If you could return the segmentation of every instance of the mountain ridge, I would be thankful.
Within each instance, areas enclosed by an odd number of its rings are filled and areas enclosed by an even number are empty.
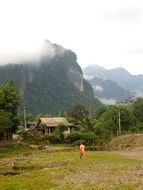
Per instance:
[[[0,83],[4,83],[9,80],[14,79],[17,87],[22,95],[24,105],[25,104],[27,112],[35,114],[42,113],[50,114],[54,115],[66,111],[75,105],[80,104],[86,107],[92,107],[102,105],[99,101],[94,98],[93,90],[89,83],[83,78],[83,74],[81,68],[77,62],[77,57],[75,53],[56,44],[52,44],[48,41],[45,41],[44,52],[42,49],[42,52],[36,61],[25,62],[21,62],[18,64],[9,64],[0,66]]]
[[[133,96],[143,96],[143,75],[133,75],[130,73],[125,69],[121,67],[118,67],[114,69],[106,69],[103,67],[96,65],[90,65],[83,69],[83,71],[84,77],[88,80],[94,89],[94,93],[96,97],[97,97],[101,100],[103,98],[107,99],[105,100],[116,99],[117,102],[121,97],[121,101],[124,100],[125,100]],[[95,88],[100,83],[102,90],[103,88],[102,92],[99,93]],[[116,90],[116,96],[114,96],[115,94],[115,88]],[[100,78],[100,82],[99,81]]]

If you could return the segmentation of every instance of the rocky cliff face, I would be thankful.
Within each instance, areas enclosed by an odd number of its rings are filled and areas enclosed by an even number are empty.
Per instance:
[[[83,82],[83,75],[79,70],[72,68],[70,70],[69,68],[68,75],[68,76],[70,80],[73,84],[75,87],[79,89],[79,91],[83,92],[84,91]]]
[[[34,113],[41,113],[56,114],[67,110],[71,107],[77,104],[80,104],[88,108],[90,103],[92,106],[97,103],[100,106],[100,102],[94,99],[93,91],[90,85],[83,78],[82,71],[80,67],[77,62],[77,58],[75,54],[70,50],[65,49],[62,47],[55,44],[51,44],[46,41],[44,48],[41,53],[37,61],[35,62],[15,64],[11,64],[4,66],[0,67],[0,81],[1,83],[11,79],[14,79],[18,88],[23,96],[27,112]]]
[[[59,67],[63,65],[66,69],[65,75],[67,75],[70,81],[76,88],[82,92],[84,91],[83,78],[83,74],[81,69],[77,62],[77,58],[75,53],[70,50],[68,50],[64,48],[63,47],[56,44],[52,44],[48,41],[46,41],[46,43],[44,47],[44,50],[40,59],[40,63],[42,64],[43,63],[52,64],[56,63],[57,65],[57,67]],[[52,57],[51,55],[49,59],[49,48],[51,53],[52,51]]]

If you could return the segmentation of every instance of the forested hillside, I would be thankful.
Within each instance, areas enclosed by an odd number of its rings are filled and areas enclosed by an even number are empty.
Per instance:
[[[96,97],[103,101],[105,100],[107,102],[109,100],[114,100],[119,101],[127,99],[131,96],[131,93],[127,90],[120,86],[116,83],[110,80],[106,80],[96,77],[95,77],[91,80],[89,80],[89,82],[92,86]]]
[[[0,84],[7,82],[9,80],[14,79],[19,90],[21,94],[23,101],[21,105],[24,104],[28,113],[32,113],[35,114],[40,113],[57,114],[60,112],[66,111],[75,105],[78,104],[84,105],[86,107],[97,107],[101,105],[99,101],[94,99],[93,89],[87,81],[83,79],[82,71],[79,65],[78,65],[76,56],[73,52],[55,44],[50,44],[50,41],[45,41],[44,52],[41,53],[38,59],[34,63],[34,61],[15,64],[11,64],[0,66]],[[50,45],[50,51],[48,50]],[[52,48],[52,54],[50,53]]]
[[[98,77],[104,79],[108,79],[113,81],[117,83],[119,85],[125,89],[129,90],[130,92],[134,92],[141,91],[142,93],[143,79],[143,75],[133,75],[123,68],[119,67],[114,69],[109,69],[111,70],[106,69],[103,67],[96,65],[89,65],[89,66],[83,69],[83,73],[88,77],[93,77],[91,78]]]

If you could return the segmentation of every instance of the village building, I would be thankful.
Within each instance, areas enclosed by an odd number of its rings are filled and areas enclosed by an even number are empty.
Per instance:
[[[55,131],[58,126],[62,125],[67,127],[67,130],[63,132],[66,134],[69,134],[77,128],[73,125],[74,124],[68,122],[66,119],[67,118],[61,117],[41,117],[38,122],[37,126],[39,127],[43,127],[44,129],[45,134],[51,134]]]

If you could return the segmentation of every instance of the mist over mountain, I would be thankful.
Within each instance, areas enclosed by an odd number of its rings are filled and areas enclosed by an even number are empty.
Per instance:
[[[101,99],[103,97],[108,99],[112,98],[117,100],[121,99],[122,100],[129,98],[131,96],[142,96],[143,94],[143,75],[133,75],[123,68],[119,67],[117,68],[108,70],[103,67],[96,65],[90,65],[82,70],[86,79],[88,79],[92,86],[93,86],[95,93],[96,96]],[[95,91],[95,86],[98,85],[102,87],[102,92],[97,92],[97,90]],[[99,79],[96,78],[100,78],[100,81],[99,83],[99,80]],[[100,84],[101,85],[97,84],[100,83]],[[115,87],[116,84],[116,89]],[[102,82],[102,86],[101,84]],[[110,82],[110,86],[109,84]],[[110,93],[110,97],[109,95]]]
[[[101,104],[98,100],[94,98],[93,90],[89,83],[83,78],[83,74],[81,69],[77,62],[77,58],[75,53],[60,46],[56,44],[52,44],[48,41],[45,41],[44,47],[42,49],[36,57],[36,59],[30,59],[29,61],[17,62],[17,64],[9,64],[0,66],[0,83],[3,83],[9,80],[14,79],[18,88],[22,95],[24,104],[25,104],[27,112],[36,114],[41,113],[57,114],[60,112],[66,111],[76,104],[81,104],[88,108],[91,107],[97,107],[101,105]]]
[[[106,80],[96,77],[95,77],[91,80],[89,80],[89,82],[92,86],[94,91],[95,97],[96,97],[102,101],[103,103],[108,104],[113,104],[117,102],[115,101],[121,101],[129,98],[130,96],[131,98],[131,94],[130,91],[123,88],[117,84],[117,83],[110,80]]]

